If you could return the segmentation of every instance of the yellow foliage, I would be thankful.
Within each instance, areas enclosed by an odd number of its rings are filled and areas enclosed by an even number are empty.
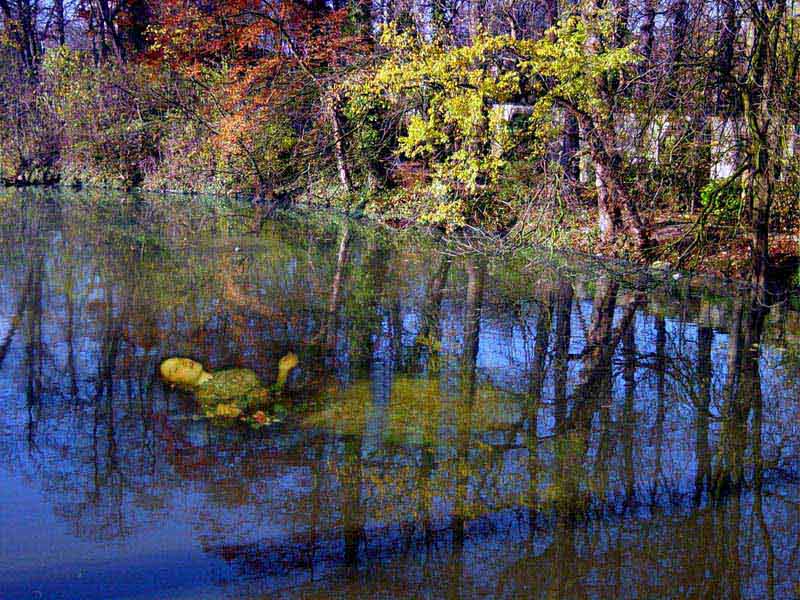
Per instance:
[[[546,157],[550,142],[558,132],[553,115],[554,108],[570,107],[601,119],[610,109],[599,85],[607,76],[619,76],[638,59],[630,48],[617,48],[602,41],[614,34],[614,16],[607,11],[587,9],[578,17],[566,17],[539,40],[517,39],[511,36],[482,33],[474,37],[469,45],[451,47],[439,39],[428,41],[390,25],[384,29],[381,42],[389,51],[371,79],[362,79],[350,94],[355,97],[377,97],[407,114],[404,134],[398,138],[398,154],[410,159],[423,161],[433,174],[424,197],[432,208],[418,218],[425,223],[460,226],[480,219],[480,215],[497,214],[502,222],[503,207],[496,204],[497,190],[509,177],[509,164],[522,153],[527,161]],[[511,104],[529,104],[530,110],[522,122],[509,119],[506,109]]]

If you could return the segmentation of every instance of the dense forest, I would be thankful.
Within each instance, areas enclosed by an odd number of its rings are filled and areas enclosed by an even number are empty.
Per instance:
[[[776,273],[796,280],[800,146],[800,10],[784,0],[205,0],[0,0],[0,171],[6,186],[51,183],[247,195],[263,210],[299,202],[369,214],[395,225],[418,223],[450,231],[477,230],[495,235],[492,239],[542,243],[740,275],[763,287]]]

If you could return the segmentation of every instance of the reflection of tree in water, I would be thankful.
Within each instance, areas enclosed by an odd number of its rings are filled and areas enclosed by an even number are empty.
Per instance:
[[[172,418],[185,409],[173,393],[164,398],[155,376],[157,362],[177,347],[190,354],[208,356],[225,364],[233,353],[267,367],[265,377],[274,376],[269,370],[289,345],[303,346],[302,334],[314,326],[297,321],[278,326],[272,312],[267,318],[239,303],[233,315],[215,308],[213,280],[187,298],[184,293],[201,273],[176,271],[161,279],[161,257],[131,256],[127,248],[112,247],[101,263],[79,240],[50,238],[26,227],[31,241],[24,253],[29,259],[22,283],[9,284],[6,290],[19,296],[3,346],[4,360],[15,338],[23,349],[24,361],[12,356],[8,362],[26,381],[25,402],[28,415],[25,442],[33,460],[24,465],[34,470],[55,501],[57,511],[74,523],[78,534],[103,540],[123,536],[144,523],[134,519],[164,514],[176,494],[175,482],[195,469],[220,458],[193,446],[187,424]],[[222,294],[230,296],[231,270],[224,271],[221,283]],[[241,477],[241,471],[230,470],[231,477]],[[290,305],[294,298],[283,298]]]
[[[775,344],[774,324],[745,297],[714,304],[725,316],[713,322],[693,295],[676,302],[655,293],[633,293],[611,276],[592,281],[561,277],[546,268],[510,285],[493,261],[422,253],[422,257],[346,225],[296,233],[266,224],[264,239],[236,255],[216,248],[195,248],[188,264],[168,250],[133,251],[119,245],[102,252],[81,243],[81,233],[52,221],[26,224],[30,241],[13,240],[26,251],[0,281],[6,308],[0,340],[2,378],[20,383],[13,410],[1,417],[16,436],[1,442],[4,461],[41,484],[58,512],[84,538],[113,540],[179,515],[190,520],[205,551],[234,565],[244,577],[275,579],[267,587],[321,580],[330,593],[332,582],[398,592],[416,589],[477,595],[496,576],[508,595],[605,596],[746,596],[753,587],[779,598],[799,569],[791,540],[797,540],[797,447],[791,446],[796,419],[795,388]],[[188,354],[215,368],[237,364],[254,368],[266,382],[272,379],[277,358],[290,348],[300,352],[302,372],[293,387],[298,413],[283,424],[257,433],[190,420],[191,402],[155,380],[156,366],[165,355]],[[3,260],[13,256],[12,238],[2,237]]]

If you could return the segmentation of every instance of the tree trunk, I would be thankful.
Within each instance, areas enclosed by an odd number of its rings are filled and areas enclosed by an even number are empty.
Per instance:
[[[98,14],[98,20],[101,25],[102,36],[104,49],[110,49],[113,53],[115,60],[119,63],[124,63],[126,59],[126,51],[123,38],[116,23],[119,10],[119,6],[113,8],[108,0],[96,0],[96,6]]]
[[[578,121],[576,117],[571,111],[567,110],[564,116],[564,130],[562,136],[562,144],[560,156],[560,163],[562,170],[563,179],[562,188],[562,196],[570,200],[574,200],[577,195],[577,190],[580,180],[580,163],[578,159],[578,154],[580,146],[580,131]]]
[[[614,15],[616,23],[614,35],[614,39],[616,47],[620,48],[626,45],[629,30],[630,12],[630,5],[628,0],[613,0]]]
[[[39,59],[41,55],[41,46],[36,24],[38,16],[36,5],[31,5],[29,0],[21,0],[17,2],[9,2],[9,0],[0,0],[0,14],[3,18],[0,27],[4,35],[9,38],[10,45],[17,56],[18,63],[17,67],[22,79],[35,80],[37,76]]]
[[[56,37],[57,43],[61,46],[66,45],[65,22],[64,4],[63,0],[54,0],[54,4]]]
[[[582,136],[586,143],[595,166],[598,196],[598,222],[603,242],[612,242],[621,228],[632,234],[638,248],[642,250],[649,246],[648,229],[639,215],[637,206],[624,180],[622,171],[624,163],[614,122],[615,101],[619,93],[618,80],[610,81],[604,77],[598,77],[596,81],[600,95],[610,112],[607,116],[589,112],[579,113],[579,123]],[[615,0],[613,5],[616,21],[614,44],[619,48],[623,47],[627,38],[630,7],[627,0]],[[586,40],[586,52],[595,55],[602,53],[603,43],[597,34],[591,33]],[[603,10],[603,0],[595,0],[595,7]]]
[[[345,128],[345,118],[341,111],[340,104],[341,100],[339,96],[335,96],[331,99],[329,109],[331,126],[334,139],[334,146],[333,146],[339,180],[346,195],[352,192],[352,182],[346,155],[346,144],[344,136]]]
[[[672,5],[670,11],[672,14],[672,29],[669,62],[669,67],[670,73],[674,72],[676,64],[680,62],[686,41],[688,25],[688,19],[687,15],[688,9],[688,4],[686,0],[677,0]]]
[[[619,211],[614,202],[608,181],[613,176],[603,163],[595,161],[596,167],[596,184],[597,192],[598,224],[601,234],[602,241],[608,244],[613,243],[618,232],[622,225]]]
[[[657,4],[656,0],[645,0],[643,19],[640,31],[639,52],[645,59],[641,64],[642,71],[649,69],[652,56],[654,43],[654,36],[656,13]]]
[[[469,4],[468,29],[469,41],[474,40],[481,31],[487,14],[486,0],[471,0]]]
[[[549,28],[556,24],[558,17],[558,0],[544,0],[544,20],[545,28]]]
[[[718,80],[717,89],[717,111],[719,112],[728,105],[731,97],[729,93],[733,67],[734,45],[738,29],[738,20],[736,12],[736,0],[723,0],[723,20],[719,43],[719,53],[717,59]]]
[[[786,5],[759,12],[759,8],[754,1],[749,12],[762,15],[752,20],[749,26],[752,30],[752,52],[750,58],[750,69],[742,96],[742,110],[747,129],[746,157],[748,162],[743,185],[743,199],[750,223],[751,283],[763,292],[767,282],[767,271],[769,264],[769,230],[771,206],[775,195],[775,185],[778,179],[783,146],[780,134],[786,123],[786,109],[781,104],[784,83],[779,81],[781,70],[781,52],[789,52],[780,48],[781,28],[785,25]]]
[[[616,148],[616,136],[610,127],[601,130],[591,118],[584,116],[580,119],[583,138],[587,141],[590,153],[596,169],[598,193],[598,222],[603,241],[607,243],[612,243],[617,235],[622,229],[632,234],[638,248],[642,250],[648,247],[650,243],[648,229],[638,212],[636,203],[622,178],[622,159]]]
[[[767,271],[769,264],[769,224],[772,200],[774,193],[774,181],[772,163],[767,151],[762,151],[756,164],[751,166],[748,173],[747,182],[751,220],[750,248],[751,258],[751,283],[763,291],[766,286],[767,282]]]

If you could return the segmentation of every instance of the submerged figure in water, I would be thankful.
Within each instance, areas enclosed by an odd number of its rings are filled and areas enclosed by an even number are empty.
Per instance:
[[[282,390],[290,373],[298,364],[297,355],[290,353],[280,359],[278,377],[275,384],[269,387],[264,386],[252,370],[240,368],[225,369],[214,372],[206,372],[201,363],[191,359],[176,357],[167,359],[162,362],[159,369],[161,377],[168,383],[183,390],[193,392],[205,416],[211,418],[240,418],[256,426],[267,424],[278,419],[275,415],[269,415],[266,410],[277,406],[272,400],[274,395]]]

